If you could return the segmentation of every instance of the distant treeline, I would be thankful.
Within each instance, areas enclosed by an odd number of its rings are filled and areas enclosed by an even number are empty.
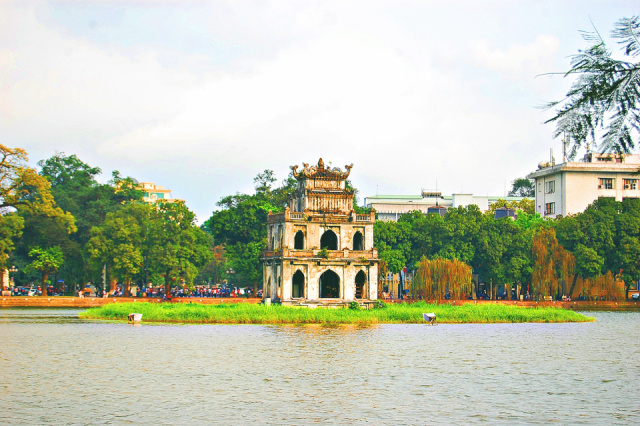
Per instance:
[[[417,292],[426,297],[442,297],[448,292],[460,297],[470,294],[469,272],[455,262],[435,263],[424,261],[440,259],[460,261],[470,266],[481,282],[492,285],[494,299],[501,292],[510,296],[512,287],[519,285],[522,294],[549,296],[565,295],[574,298],[581,296],[592,298],[622,299],[628,296],[628,290],[640,277],[640,199],[626,199],[621,202],[601,197],[582,213],[550,220],[541,218],[539,214],[519,210],[515,221],[510,218],[494,219],[494,209],[483,213],[475,205],[450,209],[443,218],[438,214],[425,215],[416,211],[404,215],[396,222],[375,222],[375,245],[382,261],[381,277],[388,271],[396,273],[405,267],[415,271]],[[438,275],[447,279],[434,279],[432,270],[437,267]]]
[[[0,217],[0,266],[11,269],[16,285],[40,285],[46,296],[48,290],[69,292],[91,283],[102,289],[103,278],[112,291],[118,282],[126,288],[133,283],[169,287],[173,284],[191,285],[219,278],[220,269],[224,268],[220,247],[214,250],[212,237],[195,225],[195,216],[182,202],[149,204],[143,201],[143,193],[132,178],[124,178],[115,170],[109,183],[100,183],[95,179],[102,171],[83,162],[77,156],[60,153],[38,163],[39,170],[27,166],[27,154],[23,149],[0,146],[2,161],[0,165],[0,185],[3,213]]]

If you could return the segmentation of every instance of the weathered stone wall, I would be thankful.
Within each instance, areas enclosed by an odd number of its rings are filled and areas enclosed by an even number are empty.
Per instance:
[[[305,278],[304,282],[303,299],[316,300],[320,298],[320,276],[330,269],[340,277],[340,298],[349,301],[355,300],[356,285],[355,280],[359,271],[363,271],[366,277],[363,294],[364,299],[377,299],[377,266],[372,266],[367,263],[358,263],[345,260],[332,261],[328,260],[314,260],[308,261],[302,259],[285,261],[282,266],[282,284],[280,297],[284,300],[292,300],[293,276],[297,271],[302,272]],[[268,267],[267,282],[270,276],[272,283],[278,282],[279,267],[274,263]],[[276,297],[277,291],[273,288],[270,293],[270,297]]]
[[[353,250],[353,239],[358,230],[363,236],[363,251],[372,250],[374,241],[373,236],[373,223],[348,223],[336,224],[299,221],[300,222],[286,222],[284,225],[276,224],[269,225],[275,237],[276,244],[273,250],[278,252],[283,247],[293,250],[295,246],[295,236],[298,231],[302,231],[305,236],[303,250],[320,249],[320,240],[323,234],[328,230],[332,230],[336,235],[338,239],[338,250]],[[282,238],[282,247],[277,242]]]

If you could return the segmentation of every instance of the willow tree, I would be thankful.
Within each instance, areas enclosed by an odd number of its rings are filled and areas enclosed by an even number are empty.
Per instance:
[[[453,299],[460,299],[466,293],[471,293],[471,286],[472,270],[470,266],[463,262],[457,259],[451,260],[439,258],[430,260],[425,257],[423,257],[418,264],[416,275],[414,282],[414,296],[420,296],[424,299],[443,298],[448,289]]]
[[[567,283],[575,271],[575,257],[568,251],[563,248],[557,241],[555,229],[551,228],[540,229],[536,234],[534,234],[532,241],[532,255],[533,261],[532,284],[531,293],[534,294],[538,293],[547,296],[558,294],[561,288],[566,289]]]

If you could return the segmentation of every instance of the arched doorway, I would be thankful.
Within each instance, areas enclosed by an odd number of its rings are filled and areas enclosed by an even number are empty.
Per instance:
[[[327,230],[322,236],[320,241],[321,249],[333,250],[337,250],[338,243],[336,234],[331,230]]]
[[[358,299],[362,299],[364,296],[365,287],[366,279],[366,275],[363,271],[359,271],[355,278],[355,298]]]
[[[303,273],[299,270],[293,275],[292,282],[292,298],[300,298],[304,297],[304,284],[305,278]]]
[[[320,298],[340,298],[340,278],[336,273],[331,270],[326,270],[320,277],[320,282],[319,280],[320,288]]]
[[[360,251],[364,250],[363,236],[361,232],[359,231],[357,232],[356,232],[353,238],[353,250],[356,251]]]
[[[295,235],[294,240],[294,249],[296,250],[300,250],[304,249],[304,234],[302,231],[298,231]]]

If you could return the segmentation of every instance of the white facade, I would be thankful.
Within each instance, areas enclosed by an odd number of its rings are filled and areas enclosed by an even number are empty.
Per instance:
[[[487,211],[491,205],[499,200],[514,201],[522,201],[523,197],[493,196],[478,196],[471,194],[453,194],[450,196],[444,196],[439,192],[431,192],[423,191],[421,195],[410,196],[394,195],[378,195],[365,198],[365,207],[375,209],[379,220],[390,220],[397,221],[399,217],[412,211],[420,211],[426,215],[429,209],[435,207],[456,208],[462,206],[477,205],[482,212]]]
[[[536,211],[545,217],[553,218],[582,212],[592,203],[599,198],[604,197],[613,198],[620,202],[625,198],[640,198],[640,176],[634,175],[640,168],[640,155],[608,155],[595,153],[586,155],[582,162],[569,162],[553,165],[546,163],[541,163],[538,171],[531,174],[527,177],[535,181],[535,205]]]

